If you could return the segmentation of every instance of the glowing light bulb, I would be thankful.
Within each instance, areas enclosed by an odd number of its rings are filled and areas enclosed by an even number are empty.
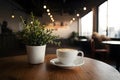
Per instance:
[[[54,16],[50,15],[51,18]]]
[[[49,12],[48,15],[51,15]]]
[[[77,18],[78,17],[81,15],[77,14]]]
[[[49,8],[48,10],[47,8],[47,12],[50,12]]]
[[[86,6],[85,8],[84,6],[83,10],[87,10]]]
[[[13,16],[12,14],[11,18],[15,18],[14,14]]]
[[[71,19],[74,21],[75,19],[76,18]]]
[[[45,4],[43,7],[45,10],[47,8]]]

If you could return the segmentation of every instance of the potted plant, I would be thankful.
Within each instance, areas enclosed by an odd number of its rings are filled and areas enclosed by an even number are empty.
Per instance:
[[[25,23],[24,19],[21,17],[21,18],[23,25],[23,30],[18,32],[17,31],[17,36],[26,46],[28,57],[28,59],[29,63],[34,64],[43,63],[44,61],[46,46],[47,43],[55,44],[59,44],[60,43],[55,41],[55,39],[59,36],[56,36],[52,35],[52,32],[53,30],[46,29],[44,24],[43,26],[37,18],[34,18],[36,17],[32,14],[31,13],[31,18],[30,22]]]

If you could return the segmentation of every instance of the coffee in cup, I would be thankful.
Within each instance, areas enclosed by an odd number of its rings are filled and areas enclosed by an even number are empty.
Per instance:
[[[65,65],[69,65],[72,64],[77,57],[80,52],[81,54],[81,59],[83,59],[84,55],[83,51],[79,51],[75,49],[65,48],[60,48],[56,50],[57,57],[60,62]]]

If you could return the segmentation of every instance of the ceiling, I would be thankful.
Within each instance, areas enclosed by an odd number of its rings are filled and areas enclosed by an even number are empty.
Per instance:
[[[48,8],[49,8],[51,12],[54,12],[61,15],[64,13],[70,13],[68,14],[72,15],[76,13],[79,13],[83,15],[90,11],[93,6],[97,6],[104,2],[105,1],[107,0],[11,0],[23,7],[24,11],[27,13],[33,12],[36,16],[42,16],[43,13],[46,13],[46,10],[44,9],[43,8],[44,3],[47,7]],[[85,11],[83,11],[83,7],[86,6],[87,8],[87,10]]]

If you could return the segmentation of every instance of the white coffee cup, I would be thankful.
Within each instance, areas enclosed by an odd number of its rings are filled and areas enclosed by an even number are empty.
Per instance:
[[[83,59],[84,55],[83,51],[79,51],[75,49],[65,48],[61,48],[56,50],[57,57],[60,62],[65,65],[68,65],[73,64],[74,61],[77,57],[80,52],[81,54],[81,59]]]

